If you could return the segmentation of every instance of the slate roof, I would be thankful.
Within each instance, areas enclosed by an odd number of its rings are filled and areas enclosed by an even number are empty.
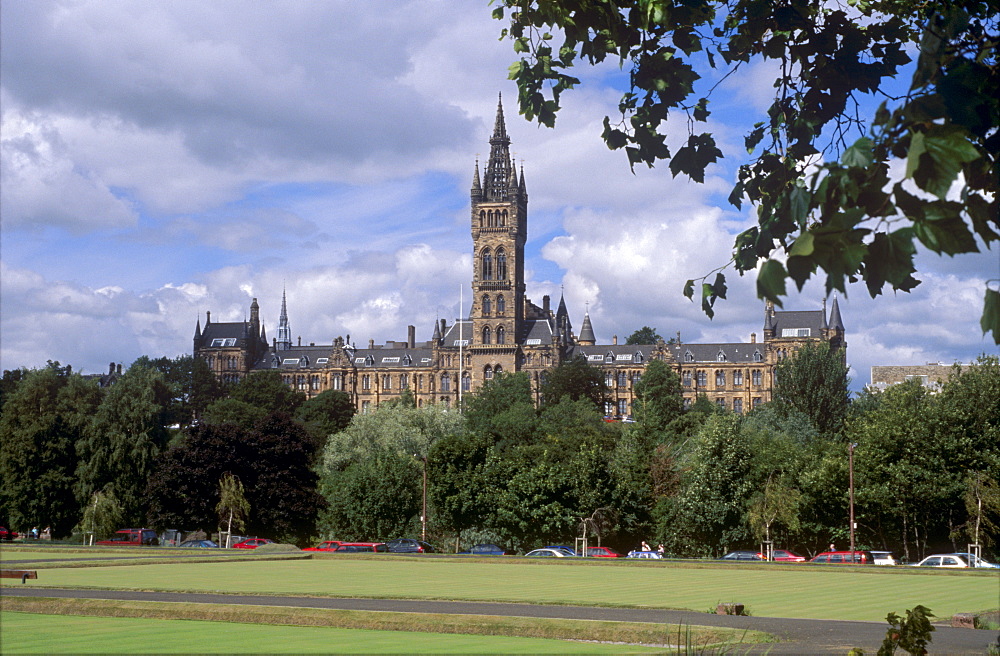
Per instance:
[[[617,364],[621,365],[644,364],[650,360],[655,347],[654,345],[604,345],[584,346],[576,345],[569,351],[569,357],[572,358],[581,355],[592,365],[604,365]]]
[[[526,319],[524,323],[525,325],[525,334],[522,343],[526,345],[551,345],[554,340],[554,335],[552,327],[549,321],[544,319]]]
[[[763,361],[765,357],[765,343],[717,343],[715,344],[672,344],[668,346],[678,363],[758,363]],[[758,353],[759,361],[753,356]],[[720,360],[720,354],[725,358]]]
[[[813,311],[776,311],[771,322],[775,332],[774,334],[776,338],[781,338],[783,330],[807,328],[810,329],[810,337],[821,337],[821,331],[824,327],[825,319],[824,311],[820,310]]]

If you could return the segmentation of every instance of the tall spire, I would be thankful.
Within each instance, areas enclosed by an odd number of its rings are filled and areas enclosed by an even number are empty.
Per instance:
[[[498,105],[493,134],[490,140],[491,150],[484,181],[484,190],[486,200],[494,201],[507,199],[511,172],[511,165],[509,149],[510,140],[506,132],[501,97],[498,101]]]
[[[290,349],[292,344],[291,335],[287,312],[286,299],[286,293],[283,287],[282,303],[276,342],[276,346],[277,350],[286,350]]]
[[[596,344],[596,338],[589,315],[589,309],[585,314],[578,341],[581,345],[590,346]]]
[[[845,331],[845,327],[840,313],[838,301],[836,296],[834,296],[831,309],[829,323],[829,327],[834,330]]]
[[[482,188],[480,180],[479,163],[477,158],[475,165],[471,194],[474,201],[482,198]]]

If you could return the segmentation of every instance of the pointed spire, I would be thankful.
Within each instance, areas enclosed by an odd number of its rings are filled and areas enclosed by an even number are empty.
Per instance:
[[[510,173],[510,177],[508,181],[508,187],[511,193],[516,193],[519,189],[517,178],[516,166],[511,166]]]
[[[825,296],[822,300],[821,329],[825,331],[828,327],[826,305],[826,299]]]
[[[479,163],[477,158],[475,165],[471,194],[474,199],[482,198],[482,188],[480,180]]]
[[[509,152],[510,140],[506,132],[501,98],[498,102],[498,107],[493,134],[490,140],[491,151],[484,179],[484,195],[488,201],[506,200],[508,195],[511,165]]]
[[[434,323],[434,329],[432,337],[432,341],[438,342],[442,339],[441,330],[440,332],[439,323],[437,318]]]
[[[279,323],[276,342],[276,348],[279,350],[286,350],[290,349],[292,345],[291,332],[287,313],[286,296],[286,292],[283,286],[281,312],[279,318]]]
[[[522,196],[526,196],[526,186],[523,168],[523,159],[521,165],[519,191]]]
[[[266,329],[266,328],[262,323],[261,328],[261,332],[260,337],[262,341],[266,343],[267,342]]]
[[[773,316],[773,305],[769,300],[765,306],[765,314],[764,329],[765,331],[774,329]]]
[[[845,329],[839,308],[838,300],[835,294],[833,300],[830,314],[829,327],[834,330],[845,331]]]
[[[194,335],[194,339],[198,341],[201,337],[200,317],[196,322],[196,329]]]
[[[596,343],[596,338],[589,315],[589,311],[586,311],[578,341],[582,345],[592,346]]]

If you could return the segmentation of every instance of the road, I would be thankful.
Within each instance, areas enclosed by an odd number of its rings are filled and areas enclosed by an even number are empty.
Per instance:
[[[790,654],[845,654],[853,647],[861,647],[868,653],[875,653],[884,637],[887,625],[883,623],[726,616],[686,611],[469,602],[243,595],[41,588],[17,584],[0,587],[0,596],[44,597],[171,602],[232,604],[393,612],[461,614],[682,624],[727,627],[762,631],[777,636],[783,642],[756,646],[747,653]],[[930,654],[985,654],[991,645],[1000,645],[1000,632],[954,628],[938,625],[933,636]]]

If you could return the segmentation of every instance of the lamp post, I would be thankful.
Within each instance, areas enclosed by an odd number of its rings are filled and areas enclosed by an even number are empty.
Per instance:
[[[427,457],[419,454],[414,454],[414,457],[421,461],[423,465],[422,490],[422,511],[421,518],[422,536],[421,541],[426,542],[427,501]]]
[[[853,465],[853,452],[858,443],[849,443],[849,510],[850,532],[850,548],[852,561],[854,559],[855,543],[855,526],[854,503],[854,488]]]

